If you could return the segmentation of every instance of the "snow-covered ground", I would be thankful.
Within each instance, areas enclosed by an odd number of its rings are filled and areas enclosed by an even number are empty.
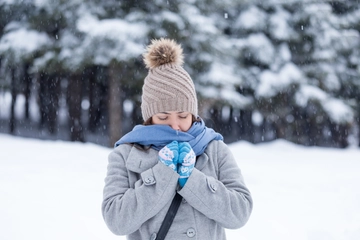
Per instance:
[[[255,145],[244,142],[235,143],[230,145],[245,178],[247,184],[253,195],[254,203],[253,213],[246,226],[238,230],[228,230],[227,235],[229,240],[257,240],[261,239],[292,240],[360,240],[360,149],[351,148],[346,150],[302,147],[283,141],[276,141],[271,143]],[[103,222],[100,208],[102,197],[103,182],[106,172],[107,156],[111,149],[91,144],[73,143],[58,141],[47,141],[21,138],[0,134],[0,239],[9,240],[31,239],[42,240],[65,240],[126,239],[112,235]]]

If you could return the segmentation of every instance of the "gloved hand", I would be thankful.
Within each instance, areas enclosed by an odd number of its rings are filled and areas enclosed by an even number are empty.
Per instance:
[[[174,170],[176,172],[177,172],[178,156],[179,156],[178,147],[178,142],[176,141],[174,141],[168,144],[160,150],[158,154],[159,160],[160,161],[167,166],[168,166]]]
[[[180,164],[178,169],[178,173],[180,176],[178,181],[180,186],[183,187],[187,181],[188,178],[192,172],[195,164],[196,158],[196,156],[193,150],[188,142],[180,142],[179,145],[179,158],[178,163]]]

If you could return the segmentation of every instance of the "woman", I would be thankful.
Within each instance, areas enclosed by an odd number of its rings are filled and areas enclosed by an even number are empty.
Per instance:
[[[242,227],[247,221],[252,211],[252,199],[249,191],[245,185],[241,172],[232,154],[220,134],[205,126],[203,121],[198,115],[198,104],[194,84],[187,72],[182,68],[183,58],[181,46],[169,39],[152,40],[144,55],[144,61],[149,71],[143,86],[141,107],[144,124],[135,126],[133,130],[124,136],[115,145],[115,149],[109,154],[108,172],[105,180],[104,195],[102,209],[104,220],[111,231],[118,235],[127,235],[127,239],[139,240],[144,239],[156,239],[160,227],[176,193],[182,197],[182,201],[168,232],[165,239],[172,239],[177,240],[189,238],[207,240],[213,239],[218,240],[226,239],[224,228],[234,229]]]

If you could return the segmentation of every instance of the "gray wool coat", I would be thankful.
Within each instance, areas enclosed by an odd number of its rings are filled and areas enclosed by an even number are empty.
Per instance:
[[[137,145],[124,144],[117,147],[109,155],[109,160],[103,195],[102,211],[103,217],[109,229],[116,235],[127,235],[128,240],[146,240],[155,239],[156,233],[160,227],[176,191],[184,198],[165,239],[170,240],[195,239],[200,240],[222,240],[226,239],[224,228],[234,229],[242,227],[247,221],[251,213],[253,204],[250,192],[245,185],[241,172],[232,154],[226,144],[222,141],[211,141],[204,153],[197,158],[195,168],[184,186],[181,190],[178,185],[178,174],[169,167],[158,161],[158,151],[151,149],[142,149]]]

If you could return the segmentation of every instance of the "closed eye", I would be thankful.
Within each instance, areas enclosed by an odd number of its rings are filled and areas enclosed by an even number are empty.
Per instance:
[[[179,115],[179,118],[184,119],[185,119],[190,115],[188,114],[184,115]]]
[[[168,119],[167,115],[166,117],[158,117],[159,120],[164,121]]]

